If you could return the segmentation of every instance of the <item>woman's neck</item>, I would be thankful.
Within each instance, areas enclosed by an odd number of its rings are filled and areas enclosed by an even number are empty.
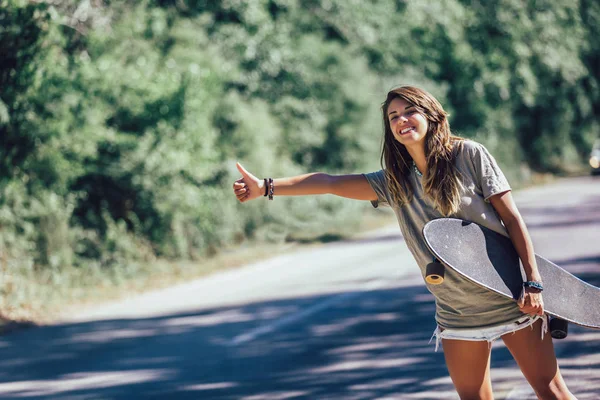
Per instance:
[[[408,152],[412,158],[419,171],[423,174],[425,174],[427,167],[427,162],[424,149],[424,146],[418,146],[412,147],[407,147]]]

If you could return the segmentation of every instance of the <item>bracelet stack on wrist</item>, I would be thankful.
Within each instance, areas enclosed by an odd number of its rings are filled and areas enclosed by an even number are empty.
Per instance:
[[[263,179],[264,181],[265,191],[263,196],[267,198],[267,195],[269,200],[273,200],[274,192],[274,183],[272,178],[265,178]]]
[[[526,288],[531,288],[536,289],[541,292],[542,290],[543,292],[543,283],[540,281],[527,281],[523,283],[523,287]]]

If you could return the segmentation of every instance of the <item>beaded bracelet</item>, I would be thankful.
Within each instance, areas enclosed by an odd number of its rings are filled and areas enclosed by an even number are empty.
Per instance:
[[[268,194],[268,198],[269,200],[273,200],[274,192],[274,183],[272,178],[269,178],[268,180],[269,184],[268,187],[269,191]]]
[[[543,286],[542,282],[534,281],[527,281],[523,283],[523,287],[526,288],[533,288],[539,290],[540,292],[543,291]]]

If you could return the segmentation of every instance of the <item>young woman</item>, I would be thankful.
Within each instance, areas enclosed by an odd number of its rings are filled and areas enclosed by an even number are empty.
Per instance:
[[[406,86],[390,91],[382,107],[384,124],[383,169],[374,173],[347,175],[333,175],[317,173],[278,179],[259,179],[237,164],[242,177],[233,184],[234,193],[241,203],[264,196],[333,194],[347,198],[371,201],[374,207],[383,204],[393,208],[406,243],[425,277],[425,267],[433,259],[424,242],[422,228],[429,220],[450,216],[472,221],[510,237],[520,257],[525,270],[528,284],[524,286],[522,299],[518,304],[472,284],[450,269],[445,270],[445,285],[426,285],[436,299],[437,343],[441,340],[449,373],[461,399],[493,399],[490,375],[490,342],[501,337],[540,399],[574,399],[565,384],[558,367],[551,337],[547,333],[547,319],[544,314],[542,295],[543,286],[536,264],[532,244],[525,225],[511,195],[511,188],[495,160],[482,145],[451,135],[446,112],[433,96],[418,88]]]

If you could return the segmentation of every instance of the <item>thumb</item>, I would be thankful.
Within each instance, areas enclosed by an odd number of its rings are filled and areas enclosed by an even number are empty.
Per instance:
[[[249,172],[238,162],[237,161],[236,166],[237,168],[244,178],[257,179]]]

